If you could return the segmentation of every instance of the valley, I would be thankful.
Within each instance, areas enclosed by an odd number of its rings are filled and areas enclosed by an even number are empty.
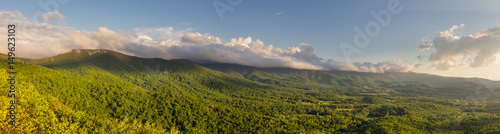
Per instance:
[[[38,133],[42,132],[63,133],[289,133],[490,133],[500,131],[500,82],[476,78],[443,77],[429,74],[388,72],[384,73],[368,73],[341,71],[308,70],[285,68],[260,68],[233,64],[215,63],[198,63],[187,60],[166,60],[158,58],[140,58],[105,49],[75,49],[70,52],[50,57],[39,59],[16,58],[18,103],[18,123],[15,129],[8,125],[7,109],[10,99],[7,98],[7,92],[1,92],[0,98],[2,109],[1,133]],[[0,78],[8,79],[7,69],[8,65],[7,55],[1,54]],[[0,86],[6,90],[9,85],[4,81]]]

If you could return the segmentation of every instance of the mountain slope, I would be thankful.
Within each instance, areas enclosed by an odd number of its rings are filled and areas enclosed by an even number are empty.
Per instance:
[[[99,92],[105,91],[99,94],[99,102],[108,107],[99,110],[109,112],[97,113],[104,117],[122,119],[126,118],[138,120],[143,123],[150,122],[161,125],[165,130],[175,127],[184,132],[192,132],[225,133],[233,131],[240,132],[268,131],[269,125],[276,125],[281,123],[265,124],[260,124],[264,121],[276,120],[271,110],[273,107],[290,105],[301,100],[316,100],[315,98],[301,94],[295,94],[296,89],[288,88],[282,88],[264,85],[241,78],[235,77],[194,64],[184,61],[174,60],[170,61],[156,58],[140,58],[126,55],[113,51],[98,49],[100,50],[77,50],[51,57],[40,59],[22,59],[25,63],[40,65],[62,73],[85,79],[95,85],[99,85]],[[122,95],[109,95],[107,90],[114,87],[107,88],[109,79],[114,79],[131,84],[145,90],[142,95],[133,95],[129,101],[116,98]],[[298,121],[307,121],[309,117],[297,119],[290,123],[302,126]],[[308,109],[313,106],[299,106]],[[287,131],[298,131],[298,129],[291,129]],[[243,121],[247,125],[240,125]],[[311,111],[302,111],[307,114]],[[321,108],[313,111],[324,109]]]
[[[16,90],[18,97],[17,124],[15,129],[3,122],[1,123],[2,133],[44,133],[48,132],[59,133],[111,132],[117,132],[108,128],[124,122],[116,120],[107,115],[114,112],[118,108],[122,108],[125,106],[118,106],[113,109],[106,102],[128,102],[136,96],[141,96],[149,93],[147,91],[130,83],[111,77],[103,75],[92,78],[86,78],[80,77],[39,66],[18,62],[16,66],[17,75]],[[164,132],[163,128],[147,123],[131,123],[120,126],[123,131],[138,132]],[[1,98],[3,107],[8,104],[11,98],[6,98],[6,92],[2,92]],[[5,67],[0,69],[2,79],[6,79],[9,77]],[[6,66],[7,62],[7,55],[0,55],[2,65]],[[107,83],[95,83],[96,79],[105,81]],[[2,108],[1,111],[2,115],[6,115],[7,110]],[[1,83],[2,89],[7,89],[7,84]],[[2,120],[7,120],[7,117],[3,116]],[[101,97],[104,96],[116,96],[114,97]]]
[[[436,97],[431,94],[444,90],[440,87],[410,80],[418,78],[405,78],[407,74],[376,74],[349,72],[333,72],[279,68],[266,69],[233,65],[215,65],[223,72],[212,70],[187,60],[167,60],[156,58],[139,58],[104,49],[90,50],[80,49],[56,56],[40,59],[26,59],[20,58],[17,64],[19,83],[19,119],[17,128],[13,128],[4,122],[0,123],[0,133],[178,133],[339,133],[343,132],[354,133],[426,133],[495,132],[500,112],[499,103],[494,100],[483,100],[479,103],[473,103],[469,100],[452,99],[459,93],[447,93],[449,97]],[[0,78],[7,79],[7,55],[1,55]],[[0,105],[7,107],[10,100],[6,96],[6,92],[2,92]],[[4,115],[8,112],[6,108],[0,110]],[[7,83],[0,83],[3,88],[7,88]],[[8,120],[7,116],[1,116],[2,121]],[[467,124],[467,126],[456,126],[456,124]]]

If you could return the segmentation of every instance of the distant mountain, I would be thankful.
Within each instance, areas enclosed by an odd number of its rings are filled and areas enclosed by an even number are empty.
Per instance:
[[[157,58],[142,58],[133,56],[129,56],[118,52],[102,49],[75,49],[70,52],[46,58],[38,59],[21,59],[27,63],[39,65],[52,69],[76,75],[88,75],[88,73],[93,72],[109,74],[123,80],[153,91],[171,92],[175,91],[181,94],[191,94],[198,97],[213,97],[205,93],[213,92],[209,94],[222,94],[218,92],[210,91],[192,90],[197,88],[210,89],[216,89],[226,93],[227,91],[220,90],[234,85],[252,87],[256,89],[263,88],[274,88],[270,86],[263,86],[257,83],[245,79],[232,76],[200,66],[188,60],[168,60]],[[243,91],[248,88],[242,88],[237,91]],[[174,88],[169,90],[165,87]]]
[[[500,82],[477,78],[444,77],[435,75],[409,72],[409,73],[388,72],[384,73],[367,73],[361,72],[339,71],[310,70],[286,68],[262,68],[232,64],[218,63],[196,63],[189,60],[182,59],[166,60],[158,58],[143,58],[126,55],[118,52],[102,49],[76,49],[69,52],[51,57],[39,59],[21,59],[27,63],[35,64],[54,69],[64,71],[75,72],[75,68],[91,71],[102,71],[129,82],[133,82],[140,86],[150,81],[163,83],[158,85],[168,85],[171,87],[185,87],[178,92],[191,92],[192,83],[196,83],[205,87],[214,86],[209,83],[205,83],[192,80],[200,78],[207,81],[219,80],[235,82],[228,85],[248,85],[248,87],[253,87],[258,83],[266,84],[260,86],[269,86],[263,88],[273,88],[277,87],[303,89],[306,90],[329,90],[341,93],[355,94],[360,91],[373,92],[385,92],[390,93],[394,92],[415,95],[436,96],[462,98],[476,94],[492,94],[494,98],[500,96],[492,91],[500,89]],[[162,78],[169,75],[168,79],[173,79],[171,73],[178,75],[179,82],[165,81],[158,81],[155,77]],[[138,76],[148,76],[148,79],[137,79]],[[198,75],[195,79],[189,75]],[[165,90],[163,89],[153,88],[153,90]],[[194,94],[202,95],[199,92]],[[219,87],[223,85],[216,85]]]
[[[496,132],[496,126],[500,126],[500,116],[498,86],[499,82],[475,78],[444,77],[433,75],[413,73],[368,73],[337,71],[307,70],[284,68],[261,68],[231,64],[213,63],[196,63],[185,59],[168,60],[157,58],[141,58],[103,49],[76,49],[66,53],[50,57],[38,59],[16,58],[18,109],[18,124],[15,128],[6,124],[7,116],[0,117],[0,133],[180,133],[342,133],[364,133],[368,131],[374,133],[447,133]],[[0,54],[0,79],[9,79],[7,55]],[[0,92],[0,105],[4,107],[0,111],[6,115],[11,99],[7,97],[8,92]],[[5,82],[0,84],[0,88],[7,89],[11,86]],[[480,97],[486,98],[482,100],[473,100]],[[455,124],[467,124],[461,126]]]
[[[280,68],[261,68],[241,65],[220,63],[204,63],[199,65],[201,65],[211,69],[223,72],[227,74],[248,79],[250,80],[273,85],[298,87],[304,89],[321,89],[344,88],[391,88],[402,89],[406,87],[415,86],[436,89],[426,94],[432,95],[436,95],[436,93],[447,96],[454,95],[452,96],[458,95],[462,97],[469,95],[478,88],[482,93],[500,89],[500,81],[495,81],[479,78],[444,77],[436,75],[409,72],[407,73],[396,72],[376,73],[371,73],[344,71],[303,70],[302,69]]]
[[[278,91],[279,88],[261,84],[241,78],[231,76],[220,72],[214,71],[185,60],[166,60],[158,58],[141,58],[127,55],[113,51],[101,49],[92,50],[88,49],[77,49],[66,53],[47,58],[37,59],[17,58],[23,62],[19,64],[20,79],[30,80],[29,84],[35,87],[35,91],[47,96],[51,96],[58,100],[52,103],[62,103],[72,110],[83,112],[82,116],[97,117],[101,118],[82,118],[72,125],[82,124],[81,128],[89,130],[84,132],[110,132],[106,130],[100,131],[99,128],[117,128],[120,122],[129,124],[134,120],[143,123],[151,123],[158,126],[149,129],[141,128],[134,129],[132,132],[156,133],[156,130],[177,130],[194,133],[228,133],[233,131],[246,132],[270,127],[269,124],[257,124],[265,120],[269,121],[272,117],[267,113],[262,112],[259,108],[268,107],[275,107],[277,102],[276,97],[284,96],[299,97],[306,99],[314,99],[311,97],[294,95],[287,91]],[[95,126],[84,126],[90,123],[101,125]],[[2,62],[6,63],[6,55],[3,55]],[[64,113],[58,113],[57,116],[65,117]],[[22,88],[22,92],[29,93],[27,89]],[[32,132],[40,132],[47,129],[38,129],[41,131],[29,131]],[[42,121],[37,125],[48,124]],[[237,125],[243,122],[248,125]],[[120,127],[132,127],[133,125]]]

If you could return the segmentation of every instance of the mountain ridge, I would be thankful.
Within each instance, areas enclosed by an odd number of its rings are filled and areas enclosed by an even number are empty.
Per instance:
[[[330,71],[324,70],[318,70],[302,69],[298,69],[283,67],[257,67],[237,64],[229,63],[218,63],[214,62],[206,63],[200,63],[186,59],[174,59],[166,60],[168,59],[164,59],[162,60],[182,62],[193,64],[193,63],[204,66],[212,64],[225,65],[234,66],[234,65],[242,67],[249,67],[257,69],[276,69],[295,70],[299,70],[320,71],[329,72],[344,73],[367,74],[375,74],[373,75],[382,74],[413,74],[433,76],[443,77],[444,78],[451,79],[455,78],[470,79],[484,80],[500,82],[500,81],[482,78],[476,77],[461,77],[447,76],[443,76],[432,74],[412,72],[386,72],[382,73],[364,72],[351,71],[331,70]],[[110,54],[114,56],[123,58],[127,59],[132,58],[157,59],[163,59],[161,58],[153,58],[141,57],[129,55],[119,52],[107,49],[72,49],[71,51],[53,56],[42,58],[38,58],[36,59],[19,57],[20,60],[26,62],[35,64],[37,63],[33,61],[38,61],[38,62],[42,61],[51,60],[55,57],[62,56],[70,54],[81,54],[81,56],[76,56],[79,58],[83,58],[83,56],[91,56],[97,53],[98,54]]]
[[[366,72],[344,71],[334,70],[330,71],[322,70],[295,69],[291,68],[279,67],[264,68],[228,63],[199,63],[186,59],[173,59],[169,60],[158,58],[145,58],[128,55],[115,51],[104,49],[74,49],[68,52],[54,56],[36,59],[18,58],[22,61],[32,64],[44,65],[50,63],[52,67],[54,62],[79,62],[94,59],[100,59],[99,57],[114,59],[123,62],[135,61],[143,59],[147,59],[155,61],[162,61],[182,63],[194,65],[199,65],[207,68],[243,78],[250,79],[250,77],[244,75],[250,75],[249,71],[263,71],[267,73],[271,72],[275,74],[282,75],[288,73],[306,73],[304,72],[315,73],[321,75],[330,75],[328,77],[334,78],[349,77],[362,77],[403,83],[409,81],[413,82],[417,81],[426,83],[436,87],[454,87],[459,88],[463,87],[468,88],[475,88],[481,85],[484,87],[496,89],[496,88],[500,88],[500,81],[497,81],[481,78],[451,77],[442,76],[431,74],[411,72],[394,72],[376,73]],[[126,71],[143,71],[144,69],[135,68],[131,70]],[[319,80],[325,83],[332,84],[331,80]],[[470,83],[470,85],[466,86],[460,83]],[[151,70],[150,68],[145,70]]]
[[[183,133],[332,133],[351,132],[362,133],[368,131],[379,133],[432,133],[437,131],[454,132],[493,132],[487,127],[500,124],[494,121],[499,119],[500,109],[496,108],[500,103],[496,102],[500,95],[489,90],[473,90],[481,83],[463,81],[459,78],[449,80],[458,87],[469,86],[465,88],[449,87],[450,83],[444,83],[444,87],[425,83],[419,80],[443,81],[443,77],[403,73],[382,74],[338,71],[304,70],[285,68],[259,68],[247,66],[218,63],[209,65],[181,59],[169,60],[158,58],[143,58],[132,56],[109,50],[75,50],[55,56],[38,59],[19,58],[16,65],[19,79],[19,90],[21,94],[20,111],[23,120],[19,120],[21,128],[35,128],[27,130],[13,129],[20,132],[31,133],[51,132],[82,133],[128,133],[175,133],[179,131]],[[7,79],[7,69],[5,65],[0,70],[0,77]],[[3,91],[0,106],[10,103]],[[7,64],[7,55],[1,55],[0,64]],[[487,97],[481,100],[470,100],[471,95]],[[457,129],[448,127],[458,123],[466,124]],[[4,133],[12,132],[11,129],[0,129]],[[0,83],[1,88],[8,88],[6,83]],[[0,128],[6,128],[8,125],[0,123]],[[364,125],[362,129],[351,124]],[[0,113],[6,113],[7,109],[0,109]],[[487,123],[475,123],[478,119]],[[485,102],[478,105],[471,102]],[[51,115],[42,116],[43,112]]]

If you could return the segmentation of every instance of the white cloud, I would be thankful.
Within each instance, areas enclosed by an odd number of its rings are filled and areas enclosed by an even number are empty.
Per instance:
[[[218,37],[210,36],[205,36],[200,33],[197,32],[195,33],[188,32],[184,34],[181,39],[181,42],[184,42],[189,44],[198,45],[203,45],[218,44],[222,44],[222,40]]]
[[[456,35],[454,31],[464,26],[463,24],[459,26],[455,25],[446,31],[438,32],[432,41],[432,43],[425,41],[427,42],[423,42],[436,50],[429,56],[428,60],[431,64],[431,67],[440,70],[450,70],[456,67],[464,66],[477,67],[484,67],[494,65],[496,60],[496,56],[500,51],[500,26],[496,26],[470,35],[461,35],[463,36]]]
[[[192,28],[182,29],[184,30],[177,30],[172,27],[153,28],[139,27],[141,28],[134,28],[134,33],[137,35],[147,36],[152,38],[159,39],[168,39],[179,38],[183,36],[187,32],[189,32],[193,30]]]
[[[117,51],[132,55],[143,57],[157,57],[167,59],[188,59],[196,61],[229,63],[260,67],[285,67],[301,69],[315,69],[355,71],[383,73],[391,71],[400,72],[407,72],[413,68],[409,65],[398,61],[394,62],[385,62],[373,64],[368,62],[362,63],[346,63],[335,61],[330,59],[325,61],[314,53],[314,49],[311,45],[303,43],[296,47],[292,47],[287,49],[275,48],[271,45],[267,45],[259,39],[254,40],[250,37],[243,37],[233,38],[229,41],[225,41],[215,36],[194,32],[189,28],[187,29],[177,30],[171,27],[155,28],[135,28],[133,32],[108,30],[106,27],[101,27],[94,31],[82,31],[74,30],[74,28],[44,23],[37,23],[23,16],[18,12],[0,12],[0,25],[6,25],[12,23],[17,24],[18,31],[23,31],[18,33],[18,44],[15,56],[31,58],[38,58],[47,57],[67,52],[73,49],[108,49]],[[0,33],[0,39],[6,40],[6,33]],[[7,49],[0,49],[0,53],[6,53]],[[0,30],[6,31],[6,27],[1,27]]]
[[[422,44],[416,47],[418,48],[415,48],[421,51],[427,50],[431,48],[432,48],[432,43],[428,38],[427,36],[427,38],[423,38],[422,40]]]
[[[67,33],[78,32],[76,31],[70,30],[71,28],[43,23],[36,23],[29,19],[25,17],[20,13],[16,11],[17,12],[2,11],[0,14],[0,25],[6,26],[10,24],[16,24],[16,56],[23,57],[30,57],[30,58],[51,56],[55,54],[66,52],[72,49],[73,46],[68,44],[71,40]],[[0,32],[0,40],[7,40],[7,32]],[[0,49],[0,53],[7,53],[7,49]],[[7,31],[6,27],[0,27],[0,30]]]
[[[241,37],[237,38],[232,38],[230,42],[224,43],[224,46],[232,47],[238,50],[243,51],[244,51],[244,50],[249,48],[249,44],[252,43],[252,38],[250,37],[245,38]]]
[[[281,15],[285,12],[283,11],[279,11],[281,12],[278,12],[274,15]]]
[[[62,15],[59,11],[55,10],[54,12],[48,12],[44,14],[43,15],[43,19],[46,20],[62,20],[66,17]]]

